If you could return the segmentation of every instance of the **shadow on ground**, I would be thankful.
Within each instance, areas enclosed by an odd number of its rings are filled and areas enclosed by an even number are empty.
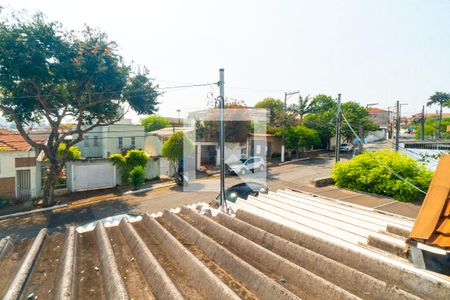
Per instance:
[[[55,232],[64,232],[66,225],[73,225],[77,226],[86,224],[96,220],[115,215],[131,213],[135,205],[120,199],[101,202],[92,205],[75,208],[62,209],[57,211],[40,213],[33,214],[27,217],[5,219],[0,222],[0,239],[8,235],[16,240],[20,240],[35,237],[40,229],[47,227],[50,233]]]

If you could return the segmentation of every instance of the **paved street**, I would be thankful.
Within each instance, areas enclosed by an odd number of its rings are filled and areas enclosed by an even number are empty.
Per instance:
[[[122,214],[142,214],[148,212],[156,212],[197,202],[209,202],[215,198],[217,194],[219,183],[218,177],[214,177],[197,181],[189,186],[190,191],[183,191],[181,187],[177,186],[163,188],[145,193],[133,195],[119,196],[90,205],[69,209],[64,209],[8,219],[0,221],[0,238],[10,235],[16,239],[32,237],[43,227],[48,227],[51,231],[64,231],[64,226],[69,224],[80,225],[113,215]],[[308,183],[311,179],[329,175],[333,160],[317,158],[271,168],[266,172],[257,173],[247,176],[245,180],[258,181],[264,180],[267,173],[267,183],[272,191],[283,188],[297,188]],[[226,178],[226,187],[230,186],[243,181],[238,176]]]

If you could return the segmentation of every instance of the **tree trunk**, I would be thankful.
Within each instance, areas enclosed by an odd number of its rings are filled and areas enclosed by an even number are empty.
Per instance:
[[[54,191],[56,182],[58,178],[58,174],[61,170],[61,167],[59,166],[57,161],[55,162],[51,162],[50,169],[49,173],[47,175],[47,179],[46,183],[44,187],[43,196],[43,202],[45,207],[53,206],[54,202]]]

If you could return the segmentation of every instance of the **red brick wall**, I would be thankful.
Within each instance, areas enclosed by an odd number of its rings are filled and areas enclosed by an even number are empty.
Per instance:
[[[0,178],[0,198],[5,199],[15,199],[15,178],[13,177],[7,177],[5,178]]]

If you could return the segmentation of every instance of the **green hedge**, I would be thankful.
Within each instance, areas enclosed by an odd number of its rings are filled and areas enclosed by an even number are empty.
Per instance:
[[[405,154],[396,152],[389,150],[381,151],[367,151],[347,162],[340,162],[335,165],[332,172],[336,185],[345,188],[373,193],[392,197],[401,201],[410,202],[423,199],[424,194],[419,191],[393,174],[389,169],[394,171],[411,183],[426,192],[430,184],[433,172],[427,170],[425,166],[419,163]]]

